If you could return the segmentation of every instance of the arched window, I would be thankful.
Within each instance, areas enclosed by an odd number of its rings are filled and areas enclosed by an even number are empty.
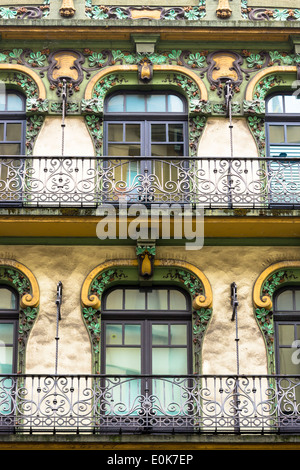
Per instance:
[[[115,374],[185,374],[191,373],[191,310],[189,298],[183,291],[173,288],[133,288],[125,287],[112,289],[104,297],[102,319],[103,324],[102,361],[102,369],[104,373]]]
[[[25,97],[16,91],[9,90],[2,94],[0,92],[0,155],[23,155],[25,150],[25,134],[26,128],[25,101]]]
[[[300,101],[296,95],[284,94],[271,95],[267,100],[266,105],[267,140],[268,144],[268,156],[281,157],[288,157],[299,156],[300,144]]]
[[[108,97],[105,106],[106,137],[105,142],[105,155],[110,156],[134,156],[148,157],[152,156],[171,157],[181,157],[187,155],[187,115],[186,104],[183,98],[175,94],[167,93],[119,93]]]
[[[282,374],[288,374],[292,375],[296,374],[300,374],[300,356],[299,352],[300,340],[300,287],[286,287],[277,292],[274,299],[274,315],[275,333],[276,361],[277,373]]]
[[[266,129],[267,157],[271,157],[275,160],[269,163],[269,172],[271,195],[271,203],[299,205],[300,165],[300,163],[295,158],[299,158],[300,152],[300,99],[294,94],[283,93],[270,96],[266,102]]]
[[[187,105],[184,98],[174,93],[158,92],[137,93],[133,92],[121,92],[108,97],[105,103],[104,112],[104,155],[113,158],[123,157],[114,168],[115,174],[111,177],[116,183],[115,187],[127,192],[133,202],[144,200],[148,201],[163,200],[163,194],[170,192],[170,187],[174,188],[179,179],[180,171],[176,165],[180,166],[182,157],[188,156],[188,120]],[[156,180],[152,179],[150,189],[148,175],[155,175]],[[109,166],[110,176],[113,168]],[[114,160],[109,160],[111,165]]]
[[[26,118],[26,103],[25,96],[13,90],[7,90],[3,93],[0,92],[0,179],[2,187],[2,191],[1,204],[9,203],[13,202],[19,205],[22,195],[20,180],[18,169],[25,163],[20,159],[8,158],[8,155],[12,157],[25,154]]]
[[[102,316],[102,372],[107,375],[105,400],[102,404],[103,418],[111,428],[135,427],[148,429],[163,428],[165,432],[179,424],[183,428],[188,425],[191,408],[190,396],[188,392],[189,376],[192,372],[192,336],[190,299],[183,291],[173,288],[147,288],[125,287],[112,289],[104,297]]]
[[[19,312],[19,301],[18,294],[11,288],[4,285],[0,285],[0,374],[8,374],[17,372],[17,358],[18,334]]]

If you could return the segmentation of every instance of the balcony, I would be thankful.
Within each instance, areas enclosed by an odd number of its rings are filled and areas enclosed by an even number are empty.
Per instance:
[[[233,208],[268,209],[272,208],[295,209],[300,207],[300,158],[220,158],[185,158],[181,159],[154,157],[149,160],[139,157],[102,158],[90,157],[28,157],[2,156],[0,160],[0,206],[5,207],[17,206],[29,208],[44,207],[96,207],[106,204],[169,204],[181,204],[198,205],[204,208],[222,209]]]
[[[0,432],[17,434],[68,433],[84,434],[145,433],[257,434],[300,434],[300,375],[294,376],[212,376],[197,375],[187,376],[160,376],[56,375],[14,375],[1,376],[0,383]]]

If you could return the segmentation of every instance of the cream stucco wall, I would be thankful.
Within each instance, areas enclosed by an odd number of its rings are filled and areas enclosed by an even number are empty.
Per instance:
[[[39,156],[58,156],[62,155],[62,136],[64,139],[64,156],[94,156],[94,150],[91,138],[88,131],[83,117],[76,116],[74,117],[66,117],[65,122],[64,134],[61,127],[62,121],[61,117],[55,116],[47,116],[40,132],[37,138],[34,148],[34,155]]]
[[[231,157],[231,152],[229,119],[211,117],[207,119],[207,121],[200,143],[198,151],[198,156],[203,157]],[[232,120],[233,129],[232,130],[233,154],[234,157],[257,157],[258,155],[257,147],[247,124],[246,119],[242,118],[237,118]]]
[[[19,261],[28,267],[36,277],[40,288],[40,312],[29,338],[26,359],[26,373],[54,373],[55,359],[56,313],[56,288],[59,281],[63,283],[62,319],[59,324],[59,350],[58,373],[92,373],[91,348],[87,332],[81,316],[80,291],[85,278],[92,269],[105,260],[135,258],[135,248],[130,246],[114,247],[101,246],[95,247],[76,246],[11,246],[0,248],[5,257]],[[253,314],[252,291],[254,283],[258,276],[267,266],[278,261],[289,259],[300,259],[300,249],[293,247],[203,247],[200,251],[186,251],[181,247],[157,247],[157,258],[174,259],[183,260],[193,264],[202,270],[211,284],[213,293],[213,316],[206,334],[203,349],[203,373],[212,374],[236,373],[235,323],[231,321],[232,309],[230,302],[230,284],[236,282],[238,290],[239,347],[240,351],[240,374],[267,373],[265,346]]]

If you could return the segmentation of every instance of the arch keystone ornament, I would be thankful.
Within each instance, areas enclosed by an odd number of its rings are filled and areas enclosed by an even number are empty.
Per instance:
[[[209,281],[201,270],[189,263],[178,260],[174,260],[152,259],[154,271],[152,281],[154,285],[176,285],[184,289],[190,294],[192,307],[193,327],[194,373],[200,373],[201,363],[200,359],[204,335],[206,331],[212,315],[212,290]],[[93,269],[87,276],[82,286],[81,295],[82,313],[83,319],[90,337],[92,349],[92,367],[94,373],[100,373],[101,317],[101,304],[102,296],[105,290],[113,286],[119,285],[122,283],[139,285],[139,259],[125,259],[123,260],[112,260],[104,262]]]
[[[40,297],[38,284],[36,279],[32,272],[24,265],[14,260],[8,259],[0,259],[0,282],[12,287],[19,293],[20,299],[18,349],[18,373],[25,373],[25,359],[26,347],[29,336],[38,314],[39,309]]]
[[[275,291],[281,287],[290,283],[295,282],[295,278],[300,283],[300,261],[295,260],[293,261],[282,261],[274,264],[266,268],[259,276],[254,284],[253,293],[253,300],[255,317],[265,342],[267,353],[267,360],[269,373],[274,374],[276,370],[274,344],[274,333],[273,310],[273,301],[272,297]]]

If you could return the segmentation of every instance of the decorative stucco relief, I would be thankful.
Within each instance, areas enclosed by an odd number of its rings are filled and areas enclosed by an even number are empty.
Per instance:
[[[129,20],[142,19],[151,19],[168,21],[177,20],[196,21],[206,17],[206,0],[199,0],[198,5],[196,6],[174,7],[168,8],[156,6],[155,7],[145,6],[129,6],[125,7],[117,6],[94,5],[92,0],[86,0],[85,5],[85,13],[88,18],[96,20],[108,20],[113,19],[122,20],[131,19]]]

